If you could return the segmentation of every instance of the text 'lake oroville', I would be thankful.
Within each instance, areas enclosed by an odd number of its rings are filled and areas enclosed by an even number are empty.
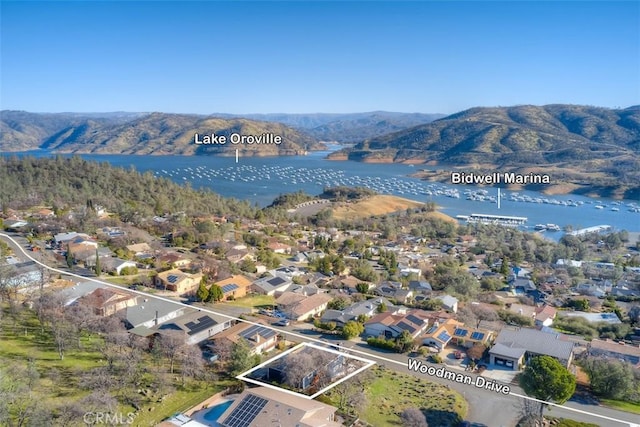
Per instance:
[[[445,367],[437,367],[426,364],[417,359],[409,358],[408,361],[408,369],[422,374],[445,379],[459,383],[469,385],[507,395],[510,393],[510,388],[508,385],[486,379],[480,376],[475,378],[469,375],[455,372],[447,370]]]

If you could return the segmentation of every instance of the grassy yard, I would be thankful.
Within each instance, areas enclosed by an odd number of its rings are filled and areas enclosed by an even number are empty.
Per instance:
[[[376,427],[393,426],[401,425],[400,413],[406,408],[413,407],[420,409],[425,414],[429,425],[446,426],[456,426],[462,421],[468,410],[468,404],[461,395],[445,386],[430,382],[408,375],[378,367],[371,368],[374,375],[373,381],[367,388],[367,405],[361,412],[361,418]]]
[[[250,308],[273,308],[276,299],[272,296],[264,295],[253,295],[244,297],[231,301],[225,301],[224,304],[235,306],[245,307]]]
[[[206,387],[193,387],[183,390],[177,390],[157,404],[148,406],[135,417],[135,425],[140,427],[155,426],[161,421],[177,413],[183,412],[189,409],[215,394],[223,390],[226,386],[226,382],[216,382],[216,384]]]
[[[104,355],[97,350],[103,343],[103,338],[97,335],[85,334],[64,352],[62,361],[48,329],[43,330],[34,312],[24,308],[11,315],[7,312],[6,307],[0,306],[0,309],[5,309],[0,318],[0,367],[6,369],[8,373],[18,374],[17,380],[21,379],[31,360],[38,373],[33,393],[43,406],[52,409],[68,403],[79,401],[92,392],[80,387],[84,373],[96,368],[108,366]],[[135,425],[144,426],[152,426],[174,414],[188,409],[228,386],[229,381],[218,381],[188,380],[182,388],[178,367],[173,375],[166,372],[167,366],[164,360],[158,365],[148,353],[144,353],[142,362],[150,369],[144,377],[163,376],[166,383],[173,386],[173,390],[163,395],[152,392],[150,398],[141,400],[141,410],[136,417]],[[134,412],[132,407],[121,402],[118,409],[123,413]],[[154,379],[141,380],[140,388],[149,388]]]

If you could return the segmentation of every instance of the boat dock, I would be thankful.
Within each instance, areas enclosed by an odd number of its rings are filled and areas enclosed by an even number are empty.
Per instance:
[[[591,227],[575,230],[568,233],[567,234],[575,236],[579,236],[592,233],[596,233],[607,232],[612,230],[612,226],[608,225],[599,225]]]
[[[526,217],[510,216],[502,215],[482,214],[474,213],[470,215],[460,215],[456,216],[457,219],[465,221],[469,223],[496,224],[508,226],[516,226],[523,225],[527,222],[528,218]]]

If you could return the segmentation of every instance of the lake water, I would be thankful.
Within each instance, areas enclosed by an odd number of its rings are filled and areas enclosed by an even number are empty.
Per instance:
[[[617,230],[640,231],[640,212],[631,212],[640,205],[638,200],[615,201],[608,199],[593,199],[576,195],[546,196],[540,193],[528,191],[513,192],[503,190],[499,210],[497,204],[497,188],[439,184],[422,181],[408,176],[421,168],[402,164],[371,164],[348,161],[329,161],[324,159],[328,152],[314,152],[305,156],[239,158],[237,163],[235,157],[191,156],[80,155],[85,159],[109,163],[113,165],[127,168],[132,166],[141,172],[150,171],[159,176],[167,177],[178,183],[190,183],[194,188],[207,187],[224,196],[246,199],[265,207],[279,194],[302,190],[310,194],[320,194],[325,186],[345,185],[369,187],[383,194],[392,194],[422,202],[433,201],[439,205],[443,213],[453,216],[476,213],[528,217],[526,228],[533,230],[536,224],[554,223],[562,227],[570,225],[575,229],[605,224],[613,226]],[[29,155],[40,157],[54,155],[44,150],[19,153],[1,153],[5,155]],[[564,233],[546,231],[544,235],[557,240]]]

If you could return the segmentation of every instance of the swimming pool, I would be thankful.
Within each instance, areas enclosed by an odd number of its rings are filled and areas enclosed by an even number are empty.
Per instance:
[[[204,420],[209,421],[216,421],[227,409],[233,402],[233,400],[228,400],[211,407],[203,416]]]

